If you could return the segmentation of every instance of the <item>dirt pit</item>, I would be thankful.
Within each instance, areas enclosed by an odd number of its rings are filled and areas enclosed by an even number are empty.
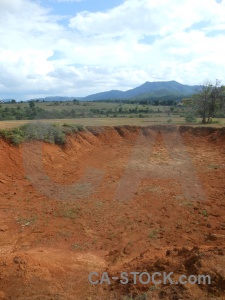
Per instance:
[[[163,126],[141,127],[121,126],[123,127],[88,127],[85,131],[69,136],[66,145],[62,147],[40,142],[28,143],[15,147],[0,140],[0,299],[31,300],[67,299],[71,300],[134,299],[225,299],[225,129]],[[180,275],[191,276],[209,275],[211,283],[198,282],[193,284],[193,280],[184,284],[179,281]],[[158,282],[171,272],[173,282]],[[120,282],[122,271],[129,275],[125,285]],[[158,272],[155,284],[146,276]],[[98,272],[91,277],[92,281],[99,280],[97,284],[90,283],[87,276],[92,272]],[[137,274],[137,283],[132,272],[146,273],[141,279]],[[107,272],[108,278],[100,282],[103,272]]]

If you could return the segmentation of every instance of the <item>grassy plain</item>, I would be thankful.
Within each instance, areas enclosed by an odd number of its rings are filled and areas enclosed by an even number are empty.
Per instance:
[[[49,111],[55,110],[60,111],[65,110],[70,112],[73,108],[76,112],[76,117],[72,118],[50,119],[26,120],[8,120],[0,121],[0,129],[14,128],[25,124],[39,121],[41,122],[62,124],[66,123],[71,124],[80,124],[84,126],[106,126],[127,125],[142,126],[158,124],[172,124],[181,125],[188,124],[185,119],[185,113],[190,109],[186,107],[174,107],[172,112],[171,110],[172,106],[161,106],[129,104],[117,103],[95,102],[82,102],[78,105],[70,101],[66,102],[35,102],[35,106],[38,108],[42,108]],[[23,103],[7,103],[1,104],[1,108],[22,108],[29,107],[28,101]],[[217,122],[208,125],[218,127],[225,126],[225,118],[220,118],[213,120]],[[197,118],[195,123],[189,123],[193,126],[201,125],[201,119]],[[150,112],[140,114],[140,110],[146,110],[147,108]],[[132,112],[135,108],[138,112]],[[103,110],[103,113],[99,112]],[[109,113],[106,111],[112,111]]]
[[[57,119],[39,120],[37,122],[64,124],[64,123],[71,124],[80,124],[84,126],[117,126],[121,125],[139,126],[143,126],[159,124],[169,124],[168,121],[167,123],[168,118],[163,117],[153,118],[126,118],[86,118],[64,119]],[[0,129],[14,128],[28,123],[36,123],[38,120],[14,120],[12,121],[0,121]],[[203,126],[200,122],[200,119],[198,119],[199,122],[188,124],[183,117],[174,117],[172,122],[170,124],[183,125],[199,126]],[[214,127],[218,127],[225,126],[225,118],[219,119],[220,123],[211,124],[203,125],[205,126]]]

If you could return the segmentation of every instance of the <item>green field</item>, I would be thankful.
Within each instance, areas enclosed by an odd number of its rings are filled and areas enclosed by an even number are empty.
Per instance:
[[[83,113],[87,114],[91,112],[92,109],[107,110],[111,109],[113,110],[117,109],[118,111],[121,106],[124,110],[126,109],[128,110],[136,107],[139,109],[147,108],[151,109],[155,112],[157,112],[159,107],[159,109],[164,111],[168,110],[169,106],[162,106],[144,105],[116,103],[98,102],[79,102],[79,106],[71,101],[62,101],[58,102],[35,102],[35,107],[40,108],[50,111],[54,110],[59,111],[64,110],[69,111],[73,109],[75,109],[75,111],[79,113]],[[29,107],[29,103],[27,102],[19,102],[17,103],[5,103],[0,105],[0,107],[5,108],[5,107],[12,108],[19,108],[17,107],[24,108]]]
[[[61,113],[60,118],[56,117],[52,114],[50,118],[43,118],[33,117],[33,119],[21,119],[23,118],[17,119],[16,112],[14,117],[10,116],[7,120],[7,115],[5,115],[5,119],[0,121],[0,129],[17,127],[24,124],[40,121],[41,122],[65,124],[64,123],[72,124],[76,123],[86,126],[106,126],[127,125],[144,126],[158,124],[171,124],[182,125],[186,124],[195,125],[201,125],[201,118],[196,118],[195,122],[187,123],[185,119],[185,115],[190,109],[189,107],[165,106],[161,105],[157,106],[151,105],[144,105],[116,103],[96,102],[79,102],[79,104],[69,101],[65,102],[35,102],[35,110],[42,109],[45,111],[52,113],[59,112]],[[22,103],[5,103],[0,105],[0,116],[9,111],[17,112],[28,110],[32,111],[28,102]],[[215,118],[213,124],[208,124],[211,126],[225,126],[225,118]],[[68,116],[71,112],[72,110],[74,114]]]
[[[160,124],[165,124],[170,125],[168,124],[184,125],[199,126],[203,126],[200,121],[196,123],[187,123],[184,118],[174,117],[172,123],[167,123],[167,118],[163,117],[156,118],[86,118],[64,119],[58,119],[38,120],[39,122],[50,123],[65,124],[63,123],[72,124],[80,124],[84,126],[120,126],[124,125],[137,126],[144,126]],[[14,128],[28,123],[36,123],[37,120],[18,120],[14,121],[0,121],[0,129]],[[225,126],[225,118],[219,119],[221,123],[209,124],[204,125],[204,126],[217,127]]]

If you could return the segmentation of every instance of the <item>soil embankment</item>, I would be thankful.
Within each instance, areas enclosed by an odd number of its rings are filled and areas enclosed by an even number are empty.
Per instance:
[[[41,142],[27,143],[15,147],[0,139],[0,299],[26,300],[31,299],[83,300],[110,299],[225,299],[225,128],[157,126],[143,127],[122,126],[120,127],[87,127],[86,131],[69,136],[66,145],[62,147]],[[174,285],[133,284],[131,276],[129,284],[123,285],[115,280],[112,284],[92,285],[88,282],[88,274],[95,271],[100,274],[106,270],[111,277],[124,272],[174,272],[175,279],[182,274],[188,275],[211,275],[211,285],[198,284]]]

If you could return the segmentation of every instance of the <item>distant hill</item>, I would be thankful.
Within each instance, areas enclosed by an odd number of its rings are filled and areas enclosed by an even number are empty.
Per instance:
[[[60,96],[50,96],[42,98],[29,99],[32,100],[39,100],[43,101],[41,100],[50,101],[71,101],[75,99],[77,100],[81,100],[84,98],[82,97],[76,97]]]
[[[36,98],[31,100],[37,100],[37,99],[41,100],[50,101],[71,101],[75,99],[82,101],[104,100],[125,99],[161,99],[161,100],[170,98],[174,98],[175,100],[179,99],[183,97],[187,97],[195,93],[200,86],[194,85],[195,86],[185,85],[175,81],[168,81],[148,82],[148,81],[143,84],[135,88],[126,91],[114,90],[102,92],[94,94],[84,97],[78,97],[72,96],[74,97],[62,96],[50,96],[43,98]]]
[[[125,92],[117,90],[108,91],[95,94],[84,97],[83,100],[89,100],[89,101],[93,100],[116,99],[121,99],[141,97],[142,98],[151,97],[158,98],[168,96],[189,96],[195,93],[198,87],[197,85],[193,86],[188,85],[184,85],[175,81],[161,81],[157,82],[146,82],[140,86],[126,91]]]

